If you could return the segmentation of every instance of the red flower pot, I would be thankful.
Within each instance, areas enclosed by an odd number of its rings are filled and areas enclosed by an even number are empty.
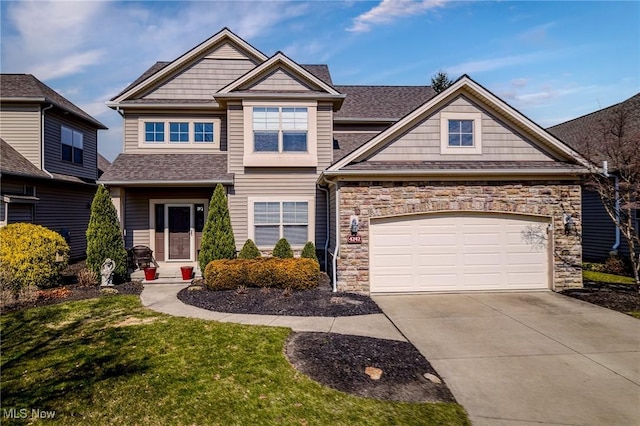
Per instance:
[[[145,280],[149,281],[157,279],[156,278],[156,272],[157,268],[155,267],[146,267],[145,269],[144,267]]]
[[[185,280],[190,280],[192,277],[193,271],[193,267],[191,266],[183,266],[179,269],[181,269],[182,279]]]

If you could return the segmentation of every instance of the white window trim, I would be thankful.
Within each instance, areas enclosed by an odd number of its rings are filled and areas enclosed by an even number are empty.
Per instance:
[[[255,101],[243,101],[243,116],[244,124],[243,128],[244,136],[244,148],[243,165],[246,167],[316,167],[318,163],[317,156],[317,102],[303,102]],[[253,125],[253,107],[307,107],[307,152],[254,152]]]
[[[160,118],[149,116],[138,118],[138,147],[143,148],[174,149],[181,147],[211,149],[219,149],[220,145],[221,123],[221,119],[216,117],[200,117],[196,118],[190,117]],[[205,142],[195,142],[195,138],[194,134],[195,128],[195,123],[200,123],[203,122],[214,122],[214,139],[213,143]],[[160,122],[164,123],[164,142],[145,142],[145,122]],[[170,132],[170,123],[177,123],[175,122],[188,123],[189,134],[189,138],[188,142],[169,142]]]
[[[459,112],[440,112],[440,126],[441,146],[440,153],[446,155],[450,154],[459,155],[471,154],[480,155],[482,154],[482,113],[478,112],[471,112],[467,113]],[[449,120],[469,120],[473,121],[473,136],[474,142],[473,146],[449,146]]]
[[[285,202],[307,202],[308,206],[308,222],[307,220],[308,230],[307,241],[315,242],[315,198],[311,197],[288,197],[273,196],[269,197],[248,197],[248,238],[255,242],[255,235],[254,212],[255,214],[254,204],[258,202],[277,202],[281,204]],[[293,249],[301,249],[305,246],[304,245],[291,245]],[[275,247],[258,246],[259,249],[264,250],[269,250]],[[280,222],[280,238],[282,238],[283,233],[282,222]]]

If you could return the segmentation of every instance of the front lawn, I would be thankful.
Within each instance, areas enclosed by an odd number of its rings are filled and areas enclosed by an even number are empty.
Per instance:
[[[56,411],[54,422],[60,424],[134,424],[155,425],[178,424],[242,425],[326,425],[380,424],[463,425],[470,424],[462,407],[456,404],[400,403],[361,398],[323,387],[292,368],[282,352],[289,329],[262,327],[171,317],[143,308],[137,296],[115,296],[12,312],[2,316],[2,392],[3,424],[10,424],[7,414],[14,407],[19,415],[24,408],[30,417],[33,410]]]
[[[594,271],[588,270],[583,270],[582,274],[585,281],[589,281],[607,283],[633,284],[636,282],[633,278],[625,276],[617,275]]]

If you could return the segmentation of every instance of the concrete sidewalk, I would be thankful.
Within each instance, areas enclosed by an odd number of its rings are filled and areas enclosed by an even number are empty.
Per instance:
[[[176,316],[245,324],[288,327],[294,331],[305,332],[327,332],[372,337],[392,340],[407,341],[390,320],[383,314],[377,314],[342,317],[316,317],[242,314],[215,312],[185,304],[177,299],[177,293],[189,284],[145,284],[141,297],[142,304],[147,307],[156,311]]]
[[[475,426],[522,425],[640,425],[640,321],[629,316],[551,292],[530,293],[490,293],[439,295],[377,296],[373,299],[410,341],[418,348],[445,380],[458,402],[464,406]]]

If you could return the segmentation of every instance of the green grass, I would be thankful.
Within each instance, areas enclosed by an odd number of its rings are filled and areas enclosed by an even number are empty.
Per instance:
[[[77,425],[121,424],[132,425],[188,425],[197,424],[220,425],[390,425],[470,425],[465,411],[459,404],[399,403],[355,397],[320,385],[292,368],[283,354],[283,345],[290,330],[283,328],[248,326],[172,317],[145,309],[136,296],[116,296],[31,309],[3,315],[0,321],[2,328],[2,415],[12,408],[25,409],[55,410],[54,424]],[[2,424],[18,423],[3,416]]]
[[[607,283],[612,283],[633,284],[635,283],[634,279],[629,277],[598,272],[595,271],[583,270],[583,279],[586,280]]]

